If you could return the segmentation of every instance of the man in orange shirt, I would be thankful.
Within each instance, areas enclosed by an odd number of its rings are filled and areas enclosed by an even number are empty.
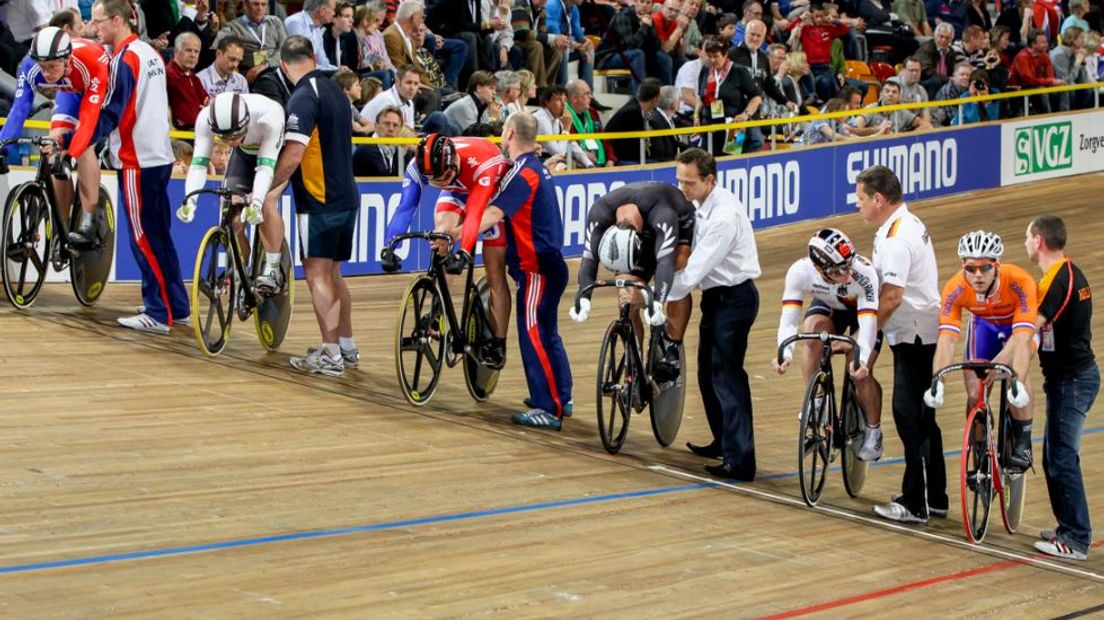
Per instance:
[[[1013,450],[1009,470],[1022,471],[1031,466],[1031,386],[1028,376],[1030,360],[1034,350],[1035,322],[1038,310],[1036,283],[1028,273],[1018,266],[1000,263],[1004,248],[1000,235],[979,230],[965,234],[960,240],[958,251],[963,267],[944,287],[941,301],[939,334],[933,365],[933,374],[951,363],[962,322],[962,310],[968,310],[972,316],[968,329],[965,356],[968,361],[989,361],[1009,365],[1017,373],[1016,395],[1010,387],[1008,394],[1016,445]],[[943,404],[944,388],[940,381],[934,394],[926,389],[924,393],[925,404],[936,409]],[[970,407],[977,392],[977,376],[967,371],[964,376]]]

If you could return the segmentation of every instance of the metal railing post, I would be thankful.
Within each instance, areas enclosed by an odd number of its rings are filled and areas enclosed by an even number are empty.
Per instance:
[[[646,163],[646,149],[645,144],[646,138],[639,138],[639,163],[642,164]]]

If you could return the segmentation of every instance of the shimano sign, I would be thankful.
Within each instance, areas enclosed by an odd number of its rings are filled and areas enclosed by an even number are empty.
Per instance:
[[[926,193],[955,187],[958,179],[958,168],[959,156],[957,139],[945,138],[868,149],[851,153],[847,157],[846,163],[847,183],[853,187],[860,172],[871,166],[880,165],[891,168],[900,180],[905,195]],[[856,199],[853,190],[847,193],[847,204],[856,204]]]

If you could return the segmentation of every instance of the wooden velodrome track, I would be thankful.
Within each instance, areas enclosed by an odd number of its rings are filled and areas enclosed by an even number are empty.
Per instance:
[[[689,392],[683,430],[672,448],[658,447],[645,417],[636,416],[622,455],[606,456],[597,438],[593,409],[596,346],[614,310],[612,294],[599,294],[590,323],[574,325],[561,304],[561,327],[576,377],[575,414],[562,433],[526,430],[509,423],[508,414],[519,409],[524,386],[516,347],[491,403],[476,407],[465,392],[459,368],[445,371],[444,384],[430,406],[418,410],[404,403],[395,384],[392,348],[394,315],[408,276],[354,278],[354,320],[364,361],[340,380],[302,376],[289,368],[286,357],[317,341],[305,283],[297,282],[297,314],[282,352],[264,356],[249,324],[237,324],[227,352],[219,359],[203,359],[186,328],[165,337],[138,335],[112,326],[116,316],[132,311],[138,299],[137,285],[112,285],[97,308],[79,309],[65,284],[50,285],[30,312],[0,308],[0,618],[501,616],[791,617],[813,613],[829,617],[1071,617],[1104,612],[1104,549],[1077,564],[1042,559],[1030,547],[1040,528],[1052,526],[1040,464],[1030,479],[1027,511],[1020,534],[1005,535],[997,512],[984,546],[966,545],[959,516],[957,476],[962,427],[963,388],[951,381],[949,405],[938,415],[946,437],[951,515],[922,527],[899,527],[871,518],[870,506],[887,500],[900,487],[901,449],[888,411],[891,364],[886,354],[877,371],[886,388],[886,455],[870,472],[862,498],[851,500],[833,471],[820,509],[803,507],[795,478],[795,413],[803,390],[798,372],[779,379],[770,372],[782,276],[823,221],[759,231],[762,306],[747,359],[754,393],[759,479],[751,485],[713,486],[700,476],[703,462],[681,446],[708,438],[696,385]],[[1005,236],[1008,260],[1029,267],[1022,248],[1023,230],[1032,215],[1050,209],[1064,216],[1072,233],[1069,250],[1094,283],[1104,287],[1099,210],[1100,174],[936,200],[914,205],[933,233],[944,279],[954,270],[957,238],[966,230],[989,225]],[[1082,449],[1091,509],[1098,525],[1104,522],[1104,419],[1090,414]],[[854,214],[832,219],[869,253],[873,230]],[[1042,406],[1038,406],[1035,461],[1041,460]],[[1097,308],[1096,333],[1104,333],[1104,310]]]

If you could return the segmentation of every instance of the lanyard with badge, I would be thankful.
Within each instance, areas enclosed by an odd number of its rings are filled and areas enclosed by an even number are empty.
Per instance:
[[[725,64],[725,70],[723,73],[717,69],[713,69],[713,78],[715,83],[714,98],[710,105],[710,109],[712,118],[719,118],[724,117],[725,113],[723,100],[721,100],[719,94],[722,83],[731,69],[731,61]]]
[[[264,42],[266,34],[266,25],[263,21],[260,26],[260,33],[259,37],[252,27],[251,25],[247,25],[246,31],[250,33],[257,42],[259,47],[258,50],[253,53],[253,66],[257,66],[265,64],[267,61],[267,53],[264,49]]]
[[[1067,259],[1066,264],[1068,275],[1068,284],[1065,298],[1061,306],[1055,314],[1055,316],[1049,319],[1046,324],[1041,327],[1039,331],[1040,337],[1040,350],[1047,352],[1055,352],[1055,343],[1053,331],[1053,325],[1061,315],[1068,305],[1071,298],[1074,285],[1074,275],[1072,269],[1072,262]],[[1050,283],[1047,283],[1046,289],[1049,290]]]

